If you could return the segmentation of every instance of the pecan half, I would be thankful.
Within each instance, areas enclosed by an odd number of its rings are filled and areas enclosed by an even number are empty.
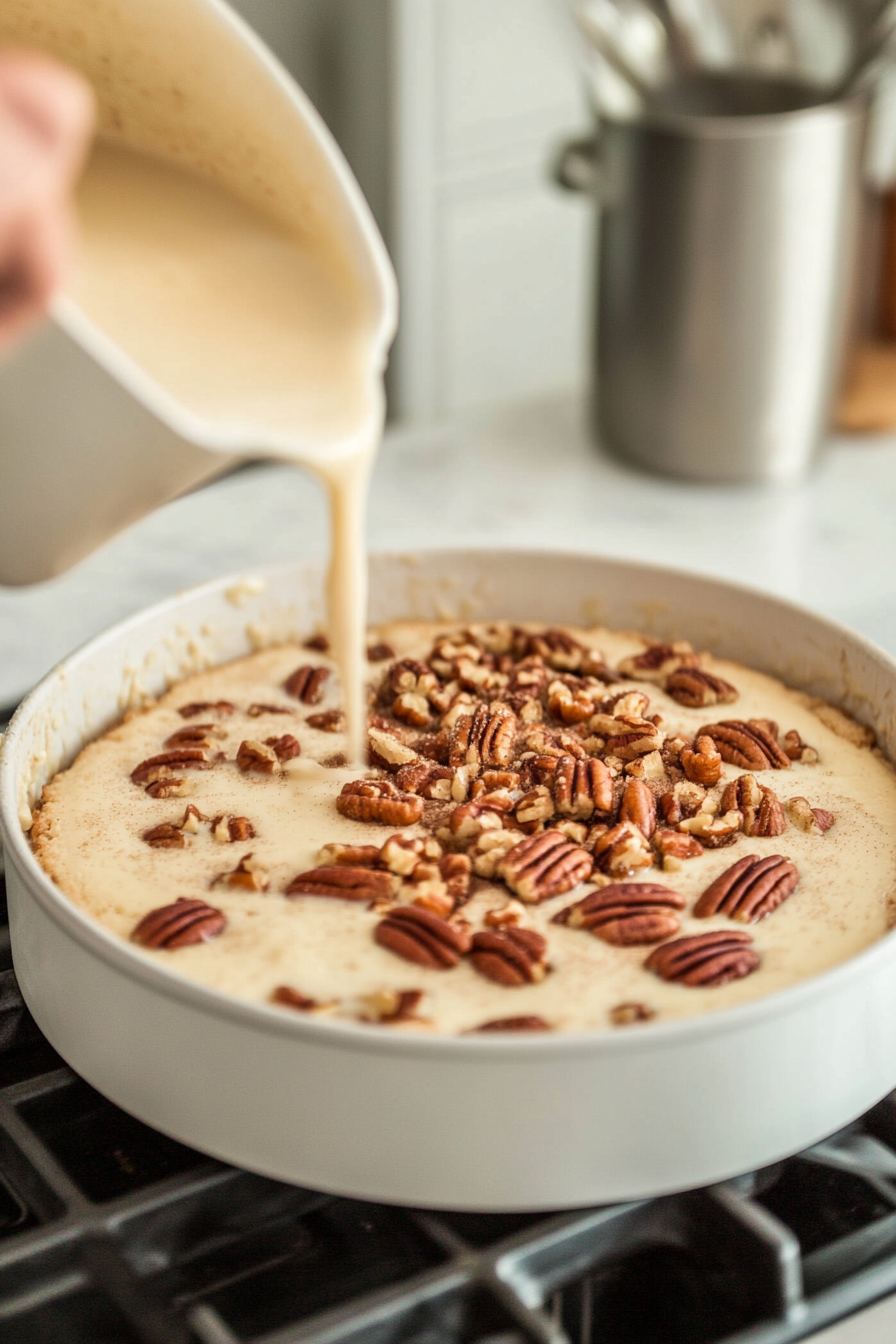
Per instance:
[[[132,940],[148,948],[171,950],[207,941],[220,935],[228,924],[224,913],[200,899],[179,898],[176,902],[149,912],[135,927],[131,934]]]
[[[269,775],[275,773],[279,768],[279,762],[277,754],[272,746],[253,740],[245,740],[240,743],[237,753],[236,762],[241,772],[246,773],[254,772]]]
[[[164,746],[170,749],[193,746],[208,751],[212,746],[211,734],[214,730],[214,725],[205,723],[192,725],[182,728],[169,736],[164,742]]]
[[[734,702],[738,697],[738,690],[727,681],[698,667],[683,667],[671,674],[666,681],[664,688],[669,695],[679,703],[690,708],[701,708],[720,703],[725,704]]]
[[[514,740],[518,726],[518,719],[510,707],[500,702],[479,705],[472,715],[461,715],[454,726],[449,746],[449,764],[455,767],[464,766],[502,768],[508,765],[512,757]]]
[[[820,808],[812,808],[804,797],[795,797],[787,802],[786,806],[787,812],[793,822],[799,829],[811,833],[822,834],[833,826],[836,817],[828,811]]]
[[[688,781],[704,787],[713,787],[721,779],[723,757],[713,737],[702,732],[697,738],[695,747],[686,746],[681,749],[678,759]]]
[[[291,695],[304,703],[312,705],[319,701],[324,684],[330,676],[330,670],[326,667],[307,665],[302,665],[291,674],[284,683],[284,690]]]
[[[395,658],[395,651],[388,643],[380,642],[368,646],[366,652],[367,660],[371,663],[379,663]]]
[[[644,945],[661,942],[678,932],[680,924],[675,912],[684,909],[686,902],[679,894],[660,884],[646,883],[616,883],[594,892],[555,915],[552,922],[587,931],[606,942],[618,946]]]
[[[744,932],[720,930],[674,940],[655,949],[646,960],[645,967],[665,980],[693,987],[716,987],[746,976],[756,970],[760,963],[760,957],[753,947],[750,935]]]
[[[316,713],[308,716],[305,721],[310,728],[328,733],[337,733],[343,731],[345,724],[344,714],[338,710],[332,710]]]
[[[423,813],[424,805],[423,799],[414,795],[402,792],[388,780],[364,780],[346,783],[336,801],[336,807],[341,814],[354,820],[399,827],[413,824],[419,820]]]
[[[576,759],[570,756],[557,758],[552,780],[552,789],[557,811],[561,816],[587,820],[597,811],[607,813],[613,808],[614,800],[613,779],[604,762],[595,758],[584,760]]]
[[[551,1030],[550,1026],[542,1017],[535,1015],[524,1015],[487,1021],[470,1030],[468,1034],[495,1033],[543,1032]]]
[[[634,679],[650,681],[660,684],[682,667],[699,667],[699,657],[695,654],[691,645],[684,640],[673,643],[655,643],[641,653],[622,660],[617,667],[620,674]]]
[[[792,894],[799,882],[799,874],[795,865],[780,854],[762,858],[758,855],[749,855],[740,860],[720,875],[701,895],[694,908],[695,917],[704,919],[721,913],[741,923],[754,923],[770,914]]]
[[[185,838],[182,831],[175,825],[170,823],[163,823],[143,832],[142,839],[152,847],[161,848],[183,848],[185,844]]]
[[[334,865],[320,867],[297,875],[287,886],[285,894],[290,897],[302,895],[367,902],[373,900],[387,899],[395,895],[401,885],[399,879],[390,872],[362,867]]]
[[[656,1010],[642,1003],[636,1002],[627,1002],[615,1006],[609,1012],[609,1016],[612,1026],[627,1026],[648,1021],[656,1017]]]
[[[379,864],[381,853],[380,847],[371,845],[348,845],[336,842],[321,847],[316,860],[320,866],[375,867]]]
[[[752,837],[773,837],[784,833],[787,827],[783,807],[774,792],[769,788],[760,786],[752,774],[745,774],[728,784],[722,795],[720,809],[723,813],[732,810],[739,810],[743,816],[743,830],[746,835]]]
[[[295,712],[287,707],[272,704],[255,702],[249,705],[247,712],[248,716],[254,718],[270,715],[291,715]]]
[[[626,785],[622,797],[619,815],[620,822],[629,822],[637,826],[648,840],[654,835],[657,823],[657,807],[653,793],[643,781],[631,778]]]
[[[583,687],[574,688],[562,681],[558,680],[552,683],[548,689],[548,709],[554,717],[567,724],[578,724],[590,719],[595,711],[594,700]]]
[[[151,784],[163,779],[169,779],[178,771],[197,769],[206,770],[212,768],[205,749],[194,747],[185,747],[179,749],[160,753],[143,761],[132,770],[130,777],[135,784]]]
[[[462,955],[470,949],[471,941],[468,928],[462,925],[452,924],[429,911],[416,906],[398,906],[374,928],[374,938],[377,943],[406,960],[431,969],[450,969],[458,964]]]
[[[759,720],[742,721],[730,720],[704,726],[699,735],[711,737],[724,761],[746,770],[781,769],[791,767],[791,760],[764,723]]]
[[[593,868],[593,859],[587,851],[573,844],[557,831],[549,830],[519,842],[496,866],[496,873],[520,899],[529,903],[539,903],[569,891],[589,877]]]
[[[278,737],[274,736],[265,739],[265,745],[271,748],[280,762],[285,762],[298,757],[301,753],[301,746],[298,740],[292,734],[286,734]]]
[[[648,842],[640,828],[629,822],[620,823],[598,836],[593,847],[594,866],[600,871],[614,877],[623,877],[653,865],[653,855]]]
[[[503,930],[486,930],[476,933],[472,939],[471,960],[476,970],[487,979],[506,987],[515,987],[539,982],[544,979],[548,969],[546,961],[547,940],[537,931],[513,927]]]
[[[192,718],[202,714],[212,713],[224,717],[231,715],[236,712],[236,706],[231,702],[224,700],[213,702],[193,702],[179,708],[178,713],[185,719]]]

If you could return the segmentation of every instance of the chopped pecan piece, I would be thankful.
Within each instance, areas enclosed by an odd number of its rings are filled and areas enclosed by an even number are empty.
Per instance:
[[[657,781],[665,780],[667,776],[665,763],[661,751],[654,751],[641,756],[625,765],[625,774],[632,778]],[[607,761],[613,758],[607,757]]]
[[[470,892],[472,865],[471,860],[466,854],[446,854],[437,862],[440,875],[445,884],[449,896],[456,906],[466,902],[469,897]]]
[[[281,763],[288,761],[297,757],[301,754],[301,746],[298,740],[291,734],[286,734],[278,737],[274,736],[265,739],[265,745],[271,748]]]
[[[487,927],[500,929],[520,925],[524,914],[524,907],[518,902],[512,899],[508,899],[503,906],[488,910],[483,918]]]
[[[294,711],[287,707],[272,704],[255,702],[249,705],[247,712],[249,717],[255,718],[270,715],[292,715]]]
[[[319,1006],[318,1001],[303,994],[289,986],[279,986],[272,992],[270,1001],[275,1004],[304,1012],[310,1012]]]
[[[366,1001],[369,1014],[361,1020],[375,1022],[381,1025],[390,1025],[402,1022],[418,1020],[417,1011],[423,998],[423,991],[418,989],[404,990],[383,990],[369,996]]]
[[[628,1002],[617,1005],[609,1011],[609,1016],[612,1026],[627,1026],[648,1021],[656,1017],[656,1010],[642,1003],[636,1002]]]
[[[476,838],[468,853],[473,865],[473,870],[478,876],[488,879],[495,877],[498,864],[524,838],[519,831],[500,829],[482,831]]]
[[[329,652],[330,648],[330,641],[327,635],[322,632],[318,632],[303,642],[303,647],[310,651],[320,652],[325,654]]]
[[[142,834],[142,839],[152,847],[161,848],[184,848],[185,840],[182,830],[172,823],[163,823],[147,830]]]
[[[516,665],[505,691],[505,699],[518,714],[527,702],[539,699],[547,685],[548,673],[543,661],[540,657],[527,657]]]
[[[170,735],[164,742],[165,747],[171,749],[191,746],[207,751],[211,749],[212,745],[211,734],[214,730],[214,724],[195,724],[183,728]]]
[[[816,764],[819,758],[817,750],[804,742],[799,732],[794,729],[785,733],[782,740],[782,746],[789,758],[793,761],[808,764]]]
[[[620,823],[605,832],[596,839],[593,849],[594,864],[597,869],[613,877],[624,877],[653,865],[653,854],[640,828],[631,823]]]
[[[595,811],[606,813],[612,810],[614,802],[613,780],[604,762],[595,758],[583,760],[567,756],[556,758],[556,766],[553,772],[552,789],[557,810],[560,815],[583,820],[590,819]]]
[[[676,912],[684,909],[686,902],[679,894],[659,884],[646,882],[642,883],[616,883],[594,892],[555,915],[552,922],[587,931],[611,945],[624,946],[644,945],[661,942],[678,932],[680,925]]]
[[[384,844],[379,852],[379,865],[400,876],[406,877],[412,874],[422,858],[433,861],[442,857],[442,846],[432,837],[408,837],[397,834],[390,837]]]
[[[653,837],[653,843],[663,861],[663,868],[668,871],[678,871],[682,863],[690,859],[699,857],[704,851],[700,842],[695,837],[676,831],[663,829],[657,831]]]
[[[664,733],[652,721],[639,719],[634,716],[623,716],[615,721],[620,725],[619,731],[608,737],[606,743],[606,753],[617,757],[626,762],[659,750],[663,744]]]
[[[197,769],[202,770],[211,769],[211,763],[205,750],[197,747],[186,747],[161,753],[147,759],[134,768],[130,777],[134,783],[144,785],[171,778],[178,771]]]
[[[310,728],[328,733],[337,733],[343,731],[345,724],[344,714],[336,709],[317,713],[308,716],[305,721]]]
[[[396,770],[402,766],[416,762],[418,758],[415,750],[408,746],[391,732],[385,730],[372,723],[369,730],[370,763],[378,768]]]
[[[231,715],[236,712],[236,706],[231,702],[224,700],[213,702],[194,702],[180,707],[178,713],[185,719],[196,717],[201,714],[212,713],[224,717]]]
[[[226,927],[227,920],[223,912],[198,899],[179,898],[176,902],[153,910],[141,919],[132,932],[130,939],[148,948],[171,950],[207,941],[220,935]]]
[[[548,787],[544,785],[538,785],[519,799],[515,811],[515,818],[521,827],[535,829],[541,824],[553,818],[555,810],[554,800]]]
[[[284,684],[284,688],[287,693],[306,704],[313,705],[319,701],[324,684],[330,676],[330,669],[321,666],[301,665],[287,679]]]
[[[166,799],[170,797],[181,797],[187,795],[190,791],[190,785],[184,778],[168,777],[156,780],[147,786],[145,792],[154,799]]]
[[[756,970],[760,963],[760,957],[753,947],[750,935],[745,932],[720,930],[674,940],[655,949],[646,960],[645,967],[665,980],[692,987],[716,987],[746,976]]]
[[[440,685],[438,678],[431,668],[426,664],[414,659],[406,658],[392,664],[386,673],[381,695],[386,703],[392,703],[395,697],[404,694],[412,694],[425,698]]]
[[[473,935],[471,960],[477,971],[486,978],[505,987],[518,987],[528,983],[538,983],[544,979],[548,969],[546,961],[547,941],[542,935],[533,930],[512,927],[504,930],[484,930]]]
[[[679,703],[690,708],[701,708],[716,704],[724,704],[733,703],[738,697],[738,690],[725,680],[698,667],[682,667],[667,678],[664,688],[669,695]]]
[[[520,899],[529,903],[539,903],[565,893],[587,879],[593,868],[593,859],[587,851],[573,844],[557,831],[549,830],[519,842],[496,866],[496,873]]]
[[[524,1015],[520,1016],[490,1020],[470,1030],[468,1034],[491,1033],[498,1033],[540,1032],[552,1030],[550,1026],[544,1019],[537,1015]]]
[[[219,815],[212,820],[211,827],[213,838],[219,843],[233,843],[245,841],[255,837],[254,827],[248,818],[243,817]]]
[[[297,875],[286,888],[285,894],[290,897],[304,895],[366,902],[394,897],[400,886],[400,881],[391,872],[363,867],[334,865],[320,867]]]
[[[389,780],[363,780],[346,783],[336,801],[337,810],[343,815],[355,820],[400,827],[418,822],[423,813],[424,805],[423,799],[411,794],[401,792]]]
[[[410,692],[404,692],[396,697],[392,705],[392,714],[400,720],[414,727],[421,728],[428,726],[432,720],[432,716],[428,702],[425,696]]]
[[[742,813],[744,834],[751,837],[773,837],[785,833],[786,821],[783,809],[775,793],[769,788],[760,786],[752,774],[745,774],[728,784],[722,795],[720,809],[723,813],[735,809]]]
[[[657,808],[654,796],[650,789],[642,780],[630,779],[623,792],[619,815],[620,822],[629,822],[636,825],[648,841],[653,835],[657,824]]]
[[[557,670],[574,671],[580,668],[589,650],[570,634],[560,628],[551,628],[529,636],[527,644],[527,654],[538,656],[549,666]]]
[[[749,855],[737,862],[719,876],[701,895],[694,908],[695,918],[706,918],[720,913],[741,923],[754,923],[770,914],[792,894],[799,882],[799,874],[795,865],[781,855],[773,855],[762,858],[758,855]]]
[[[833,826],[835,818],[829,811],[819,808],[812,808],[806,799],[802,797],[797,797],[788,801],[786,805],[787,811],[792,821],[799,829],[811,833],[822,834]]]
[[[553,716],[565,723],[572,724],[581,723],[591,718],[595,711],[594,701],[584,688],[573,689],[561,680],[552,682],[548,690],[548,708]]]
[[[634,716],[640,718],[644,718],[651,702],[647,694],[638,690],[625,690],[605,697],[599,702],[598,711],[603,715],[612,717],[621,716]]]
[[[660,684],[682,667],[699,667],[699,657],[695,654],[691,645],[684,640],[673,643],[655,643],[641,653],[622,660],[618,666],[619,673],[633,679],[650,681]]]
[[[680,750],[679,761],[688,781],[704,787],[713,787],[721,779],[723,757],[713,737],[702,733],[697,738],[695,747],[685,746]]]
[[[395,658],[395,651],[388,643],[382,642],[378,642],[367,647],[366,655],[369,663],[379,663]]]
[[[448,969],[457,965],[462,955],[470,949],[471,941],[467,926],[450,923],[429,911],[416,906],[399,906],[394,909],[374,929],[374,940],[395,954],[418,965],[434,969]]]
[[[198,834],[201,823],[208,820],[194,805],[191,804],[186,807],[179,829],[184,832],[188,832],[192,834]]]
[[[406,792],[431,800],[450,801],[452,797],[452,784],[456,774],[451,768],[439,765],[427,760],[403,766],[397,771],[396,780],[397,787]]]
[[[502,768],[508,766],[511,760],[518,721],[510,707],[500,702],[479,705],[472,715],[460,715],[454,727],[449,746],[449,764],[455,767],[466,765],[476,767]]]
[[[279,760],[277,754],[272,746],[250,739],[241,742],[237,752],[236,762],[241,772],[246,773],[254,772],[269,775],[275,773],[279,768]]]
[[[234,888],[251,891],[262,892],[268,889],[269,876],[266,870],[254,859],[253,854],[249,853],[243,856],[234,870],[221,875],[215,882]]]
[[[754,770],[790,768],[791,760],[765,725],[760,720],[742,721],[732,720],[704,726],[699,735],[711,737],[724,761],[746,770]]]
[[[480,799],[459,806],[451,813],[448,824],[449,835],[456,840],[461,841],[475,839],[484,831],[501,829],[506,810],[501,799],[501,806],[490,806],[488,801],[489,795],[483,795]]]
[[[742,823],[742,814],[737,810],[718,815],[711,812],[701,810],[692,817],[681,821],[679,829],[684,832],[696,836],[704,848],[714,849],[724,847],[735,842]]]

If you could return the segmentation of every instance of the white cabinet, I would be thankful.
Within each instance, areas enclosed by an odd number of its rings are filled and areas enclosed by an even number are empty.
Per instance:
[[[562,0],[236,0],[242,12],[276,48],[318,104],[342,144],[377,215],[398,272],[402,302],[401,326],[388,379],[392,417],[423,421],[472,407],[567,389],[583,382],[590,305],[592,212],[586,201],[560,193],[548,180],[549,162],[559,140],[589,123]]]

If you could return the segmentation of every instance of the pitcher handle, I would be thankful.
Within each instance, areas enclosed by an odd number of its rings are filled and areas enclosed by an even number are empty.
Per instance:
[[[596,135],[572,139],[563,143],[556,152],[551,162],[551,175],[555,183],[567,191],[601,196],[602,170],[600,152]]]

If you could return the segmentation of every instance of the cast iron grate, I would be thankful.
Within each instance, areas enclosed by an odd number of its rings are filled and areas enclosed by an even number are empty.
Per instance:
[[[639,1203],[557,1214],[479,1215],[390,1208],[303,1190],[219,1164],[147,1128],[101,1097],[67,1068],[41,1035],[20,998],[10,961],[4,887],[0,878],[0,1344],[435,1344],[789,1344],[896,1289],[896,1093],[838,1136],[791,1160],[720,1187]]]

